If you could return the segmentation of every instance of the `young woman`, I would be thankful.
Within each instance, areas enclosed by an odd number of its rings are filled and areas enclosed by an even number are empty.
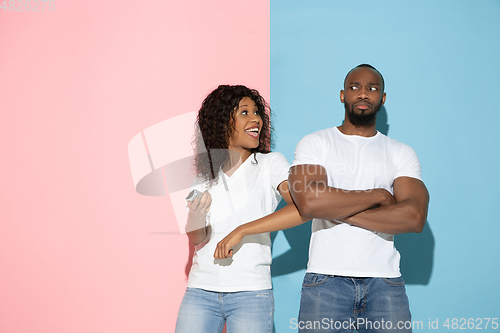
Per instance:
[[[240,233],[234,237],[237,245],[228,250],[226,255],[214,258],[217,243],[240,225],[265,217],[278,228],[284,223],[290,226],[290,219],[297,225],[303,222],[291,200],[287,183],[289,164],[282,154],[270,152],[271,140],[270,109],[257,91],[239,85],[235,86],[221,85],[205,98],[199,111],[197,120],[201,134],[195,138],[195,150],[197,154],[195,165],[198,176],[192,188],[204,193],[188,203],[189,214],[186,229],[188,238],[196,246],[186,292],[180,306],[175,333],[221,333],[226,322],[228,333],[270,333],[273,329],[274,302],[270,274],[271,254],[269,233],[255,234],[247,237]],[[281,196],[287,201],[288,206],[274,213]]]

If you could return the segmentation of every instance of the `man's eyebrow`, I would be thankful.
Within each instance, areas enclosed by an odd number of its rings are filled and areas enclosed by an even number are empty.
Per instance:
[[[368,82],[368,85],[375,85],[379,86],[381,84],[374,82]],[[362,83],[358,82],[350,82],[349,85],[353,85],[354,84],[359,85]]]

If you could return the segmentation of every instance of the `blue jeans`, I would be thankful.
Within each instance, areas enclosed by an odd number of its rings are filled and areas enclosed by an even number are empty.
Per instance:
[[[359,333],[372,332],[403,332],[408,333],[412,332],[408,298],[402,278],[363,278],[335,276],[312,273],[306,273],[302,287],[300,308],[298,321],[296,325],[300,332],[343,333],[352,332],[356,328]]]
[[[253,291],[231,292],[217,292],[194,288],[187,288],[179,310],[176,326],[175,333],[221,333],[226,322],[226,327],[227,333],[272,333],[273,327],[274,305],[274,299],[272,289]]]

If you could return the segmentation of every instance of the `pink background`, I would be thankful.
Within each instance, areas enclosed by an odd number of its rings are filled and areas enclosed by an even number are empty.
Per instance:
[[[0,188],[0,332],[96,333],[101,332],[173,332],[178,307],[184,291],[189,250],[187,237],[179,233],[168,197],[146,197],[135,192],[129,165],[127,146],[132,137],[149,127],[171,117],[197,110],[203,98],[219,84],[244,84],[257,89],[269,100],[269,0],[163,1],[64,2],[56,0],[55,11],[27,12],[0,11],[0,157],[1,161]]]

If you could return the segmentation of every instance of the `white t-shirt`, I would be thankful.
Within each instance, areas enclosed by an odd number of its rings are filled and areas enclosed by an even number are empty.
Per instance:
[[[393,181],[399,177],[409,177],[421,179],[420,163],[414,150],[409,146],[392,139],[377,131],[376,136],[368,137],[343,134],[337,127],[319,131],[306,136],[297,145],[293,166],[304,164],[321,165],[327,170],[328,186],[348,190],[364,190],[378,188],[383,188],[393,193]],[[392,235],[371,231],[344,223],[336,223],[330,220],[313,219],[307,272],[331,275],[362,277],[400,277],[399,264],[400,256],[394,245]]]
[[[272,289],[270,270],[272,260],[270,234],[266,233],[247,236],[234,248],[232,257],[225,259],[214,259],[214,253],[217,243],[233,230],[240,225],[260,218],[274,212],[281,199],[281,195],[277,189],[278,185],[288,179],[289,163],[281,153],[272,153],[264,154],[259,153],[249,156],[230,178],[220,170],[218,184],[208,189],[205,182],[191,187],[203,191],[208,190],[212,197],[212,203],[207,218],[208,231],[207,238],[200,244],[196,246],[191,269],[188,280],[188,287],[221,292],[229,292],[268,289]],[[258,159],[256,164],[254,156]]]

